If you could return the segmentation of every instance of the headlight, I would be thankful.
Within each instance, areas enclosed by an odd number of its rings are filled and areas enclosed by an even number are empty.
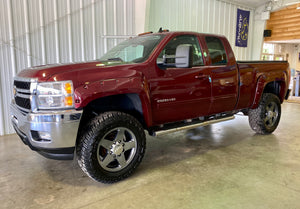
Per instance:
[[[72,81],[62,81],[60,82],[52,82],[38,83],[37,86],[37,105],[39,109],[55,109],[66,108],[70,108],[74,107],[74,92],[73,85]]]

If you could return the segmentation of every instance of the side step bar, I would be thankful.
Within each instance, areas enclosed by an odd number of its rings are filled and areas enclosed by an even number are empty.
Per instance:
[[[184,130],[193,129],[199,127],[210,125],[215,123],[222,122],[234,119],[236,117],[234,116],[229,116],[231,117],[226,117],[218,119],[214,119],[202,122],[190,124],[191,125],[184,126],[173,128],[168,129],[164,130],[159,130],[151,133],[153,134],[150,135],[155,136],[159,136],[175,132]]]

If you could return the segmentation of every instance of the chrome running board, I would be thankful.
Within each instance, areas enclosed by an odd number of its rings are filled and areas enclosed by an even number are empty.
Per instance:
[[[236,117],[234,116],[228,116],[230,117],[226,117],[217,119],[213,119],[206,121],[195,123],[189,125],[177,127],[164,130],[160,130],[152,132],[151,135],[154,136],[159,136],[175,132],[185,130],[193,129],[199,127],[210,125],[215,123],[222,122],[234,119]]]

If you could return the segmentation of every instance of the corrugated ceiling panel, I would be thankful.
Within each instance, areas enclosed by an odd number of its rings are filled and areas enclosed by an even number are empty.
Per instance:
[[[206,33],[213,33],[225,35],[228,39],[238,60],[249,60],[251,56],[252,38],[251,33],[254,22],[254,10],[223,1],[219,0],[151,0],[150,4],[148,20],[148,25],[146,25],[146,29],[150,31],[157,31],[161,27],[174,31],[179,30],[184,30],[201,32]],[[247,48],[235,47],[236,16],[238,8],[248,10],[250,10],[250,22],[248,46]]]
[[[134,0],[53,0],[49,1],[39,0],[0,0],[0,97],[0,135],[8,134],[14,132],[10,122],[9,105],[12,98],[12,83],[14,75],[24,69],[33,66],[60,62],[65,63],[71,62],[86,61],[101,57],[105,52],[119,42],[135,34],[134,28],[135,9]]]

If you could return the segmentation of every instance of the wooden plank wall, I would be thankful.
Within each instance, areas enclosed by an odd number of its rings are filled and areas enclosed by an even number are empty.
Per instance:
[[[271,41],[276,41],[289,40],[300,39],[300,9],[297,9],[297,6],[300,6],[300,4],[296,4],[285,8],[279,11],[273,12],[270,14],[270,18],[267,22],[266,29],[271,30],[272,30],[272,34],[271,37],[266,37],[265,40],[266,42]]]

